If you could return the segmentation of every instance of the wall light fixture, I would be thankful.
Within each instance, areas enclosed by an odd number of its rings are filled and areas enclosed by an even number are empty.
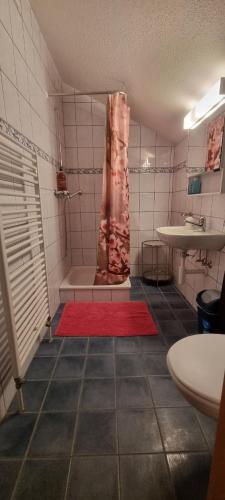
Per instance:
[[[225,103],[225,77],[222,77],[213,85],[209,91],[196,105],[184,118],[183,127],[185,129],[193,129],[197,127],[204,120],[217,110],[219,107]]]

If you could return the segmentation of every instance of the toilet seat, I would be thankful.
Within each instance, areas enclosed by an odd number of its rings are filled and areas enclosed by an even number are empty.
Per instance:
[[[202,334],[184,338],[174,344],[170,349],[167,355],[167,362],[169,370],[174,381],[185,397],[189,401],[202,412],[214,417],[218,417],[224,375],[225,367],[225,335],[217,334]]]

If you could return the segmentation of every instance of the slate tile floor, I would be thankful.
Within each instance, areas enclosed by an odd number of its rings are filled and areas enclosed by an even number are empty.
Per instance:
[[[216,422],[193,409],[177,390],[168,372],[166,364],[166,352],[175,341],[198,330],[195,312],[173,286],[155,289],[141,283],[140,279],[136,278],[132,280],[131,300],[146,300],[161,332],[157,337],[105,338],[92,338],[54,339],[53,343],[42,343],[27,372],[24,393],[26,412],[22,415],[17,414],[17,401],[12,402],[8,415],[0,425],[0,500],[189,500],[205,500],[212,452],[215,438]],[[53,325],[54,330],[64,307],[60,306],[54,318]]]

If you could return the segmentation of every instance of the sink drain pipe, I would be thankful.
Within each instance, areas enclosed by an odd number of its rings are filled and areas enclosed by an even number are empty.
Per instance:
[[[185,275],[189,274],[202,274],[207,275],[207,270],[205,266],[205,268],[187,269],[185,266],[186,256],[187,258],[188,254],[186,251],[183,251],[181,257],[180,264],[178,268],[178,284],[181,285],[183,284],[185,279]]]

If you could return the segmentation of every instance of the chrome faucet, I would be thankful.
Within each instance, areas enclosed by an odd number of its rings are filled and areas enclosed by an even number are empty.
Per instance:
[[[198,227],[201,228],[202,231],[205,231],[206,229],[206,218],[205,216],[201,216],[198,218],[194,217],[192,213],[191,212],[187,213],[181,214],[184,215],[184,222]]]

